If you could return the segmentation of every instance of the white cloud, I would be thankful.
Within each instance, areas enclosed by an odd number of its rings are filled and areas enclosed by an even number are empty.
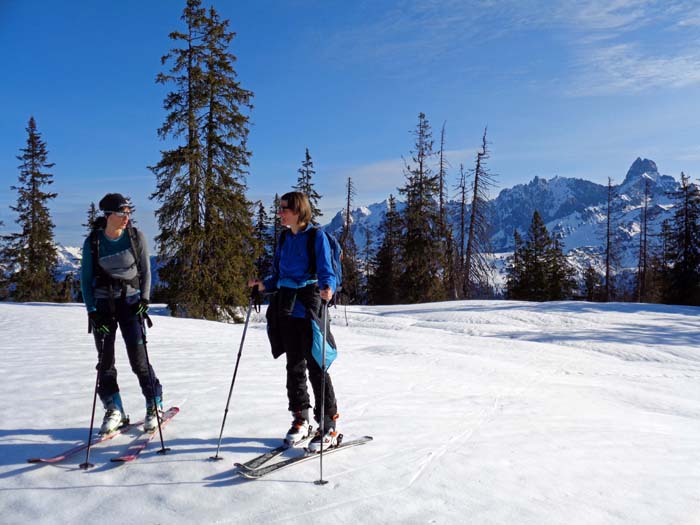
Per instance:
[[[696,29],[700,24],[700,8],[696,1],[676,0],[422,0],[400,2],[389,9],[380,10],[374,2],[365,4],[369,20],[336,34],[328,52],[335,58],[342,56],[355,61],[370,61],[380,64],[386,75],[414,75],[421,64],[430,68],[439,57],[449,57],[455,70],[472,67],[467,59],[470,46],[505,38],[524,31],[539,31],[555,35],[555,41],[561,42],[570,62],[561,66],[566,76],[554,81],[564,93],[582,96],[645,90],[661,86],[678,87],[699,83],[700,48]],[[515,64],[510,72],[497,72],[523,75]]]
[[[664,87],[678,88],[700,83],[700,54],[696,53],[676,56],[651,56],[642,52],[638,47],[628,44],[619,44],[590,49],[587,56],[581,58],[579,74],[579,83],[568,90],[570,95],[604,95],[625,92],[640,92],[655,88]]]

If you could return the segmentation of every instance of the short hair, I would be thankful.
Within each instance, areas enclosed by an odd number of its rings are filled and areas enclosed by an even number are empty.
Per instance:
[[[280,199],[281,200],[287,201],[287,207],[291,209],[295,213],[299,213],[299,222],[305,224],[309,224],[312,218],[311,207],[308,197],[303,192],[289,192],[283,195]]]

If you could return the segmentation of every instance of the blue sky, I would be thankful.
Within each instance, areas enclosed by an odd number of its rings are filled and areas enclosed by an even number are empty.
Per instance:
[[[218,1],[214,6],[237,34],[232,46],[241,85],[255,93],[249,146],[253,153],[248,181],[249,198],[270,204],[275,192],[286,192],[294,183],[307,146],[318,171],[315,180],[327,221],[342,207],[345,182],[350,175],[357,185],[356,206],[381,201],[403,184],[402,157],[409,158],[418,112],[426,113],[437,139],[445,121],[451,184],[455,183],[460,162],[471,168],[485,125],[493,152],[489,165],[502,188],[540,177],[580,177],[603,183],[610,177],[619,184],[637,155],[655,160],[661,172],[678,177],[681,169],[696,179],[700,162],[700,4],[694,0],[506,0],[334,1],[330,0]],[[3,116],[0,120],[0,219],[6,223],[2,233],[14,231],[14,215],[7,206],[15,204],[19,149],[25,146],[27,120],[33,115],[48,146],[58,198],[51,205],[58,241],[72,246],[81,242],[86,209],[108,191],[130,194],[137,207],[137,218],[150,239],[157,233],[153,213],[158,203],[148,199],[156,180],[146,166],[155,164],[164,145],[155,134],[166,116],[161,105],[167,89],[154,83],[162,57],[172,46],[167,33],[180,28],[184,0],[121,1],[117,2],[0,0],[0,32]]]

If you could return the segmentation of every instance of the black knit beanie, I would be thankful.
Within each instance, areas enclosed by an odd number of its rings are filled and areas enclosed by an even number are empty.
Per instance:
[[[107,213],[119,211],[123,208],[132,206],[130,200],[122,195],[118,193],[108,193],[100,200],[99,205],[99,209],[104,212]]]

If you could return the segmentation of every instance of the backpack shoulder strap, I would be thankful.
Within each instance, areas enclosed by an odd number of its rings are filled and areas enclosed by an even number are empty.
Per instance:
[[[99,265],[99,234],[100,230],[97,228],[93,228],[90,233],[90,246],[92,262],[93,277],[97,276],[101,269]]]
[[[317,271],[316,259],[315,242],[316,236],[318,232],[318,227],[312,227],[307,239],[307,250],[309,258],[309,271],[312,276],[316,277]]]
[[[138,234],[138,230],[131,226],[127,226],[127,232],[129,237],[131,249],[133,255],[136,263],[137,273],[140,280],[142,273],[141,261],[140,252],[140,244]]]

